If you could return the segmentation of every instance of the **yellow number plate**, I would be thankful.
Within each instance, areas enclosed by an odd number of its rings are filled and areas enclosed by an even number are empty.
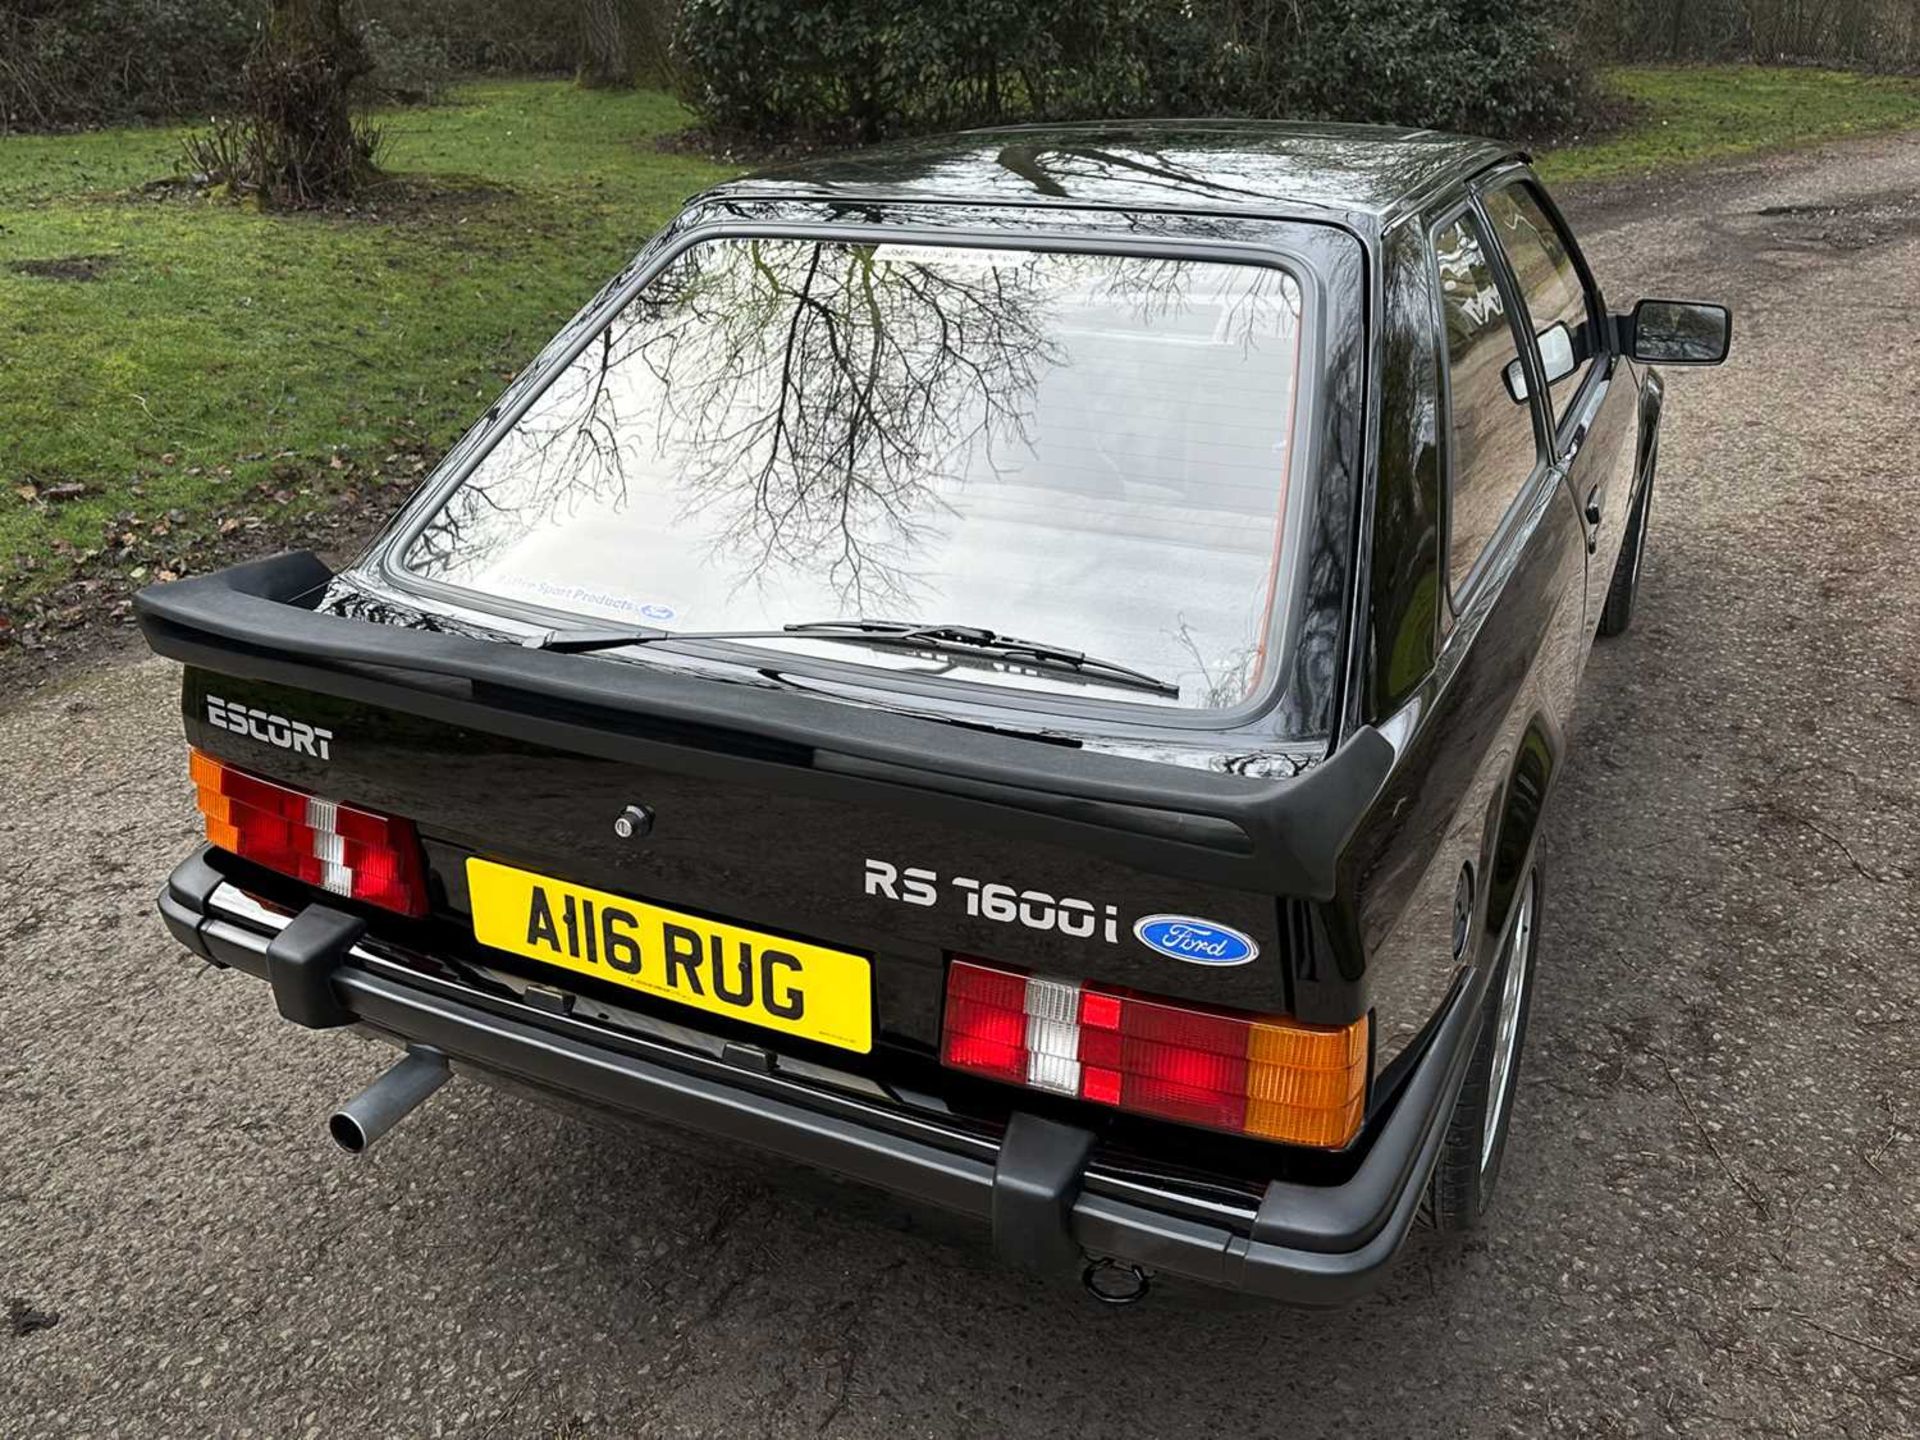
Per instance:
[[[865,957],[706,919],[470,857],[467,866],[474,934],[479,943],[713,1013],[859,1053],[872,1050],[870,964]]]

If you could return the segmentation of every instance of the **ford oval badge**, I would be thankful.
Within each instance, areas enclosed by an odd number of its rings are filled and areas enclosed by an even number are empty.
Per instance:
[[[1193,917],[1161,914],[1144,917],[1134,924],[1134,935],[1147,947],[1175,959],[1202,965],[1231,966],[1249,963],[1259,954],[1258,946],[1251,938],[1236,929]]]

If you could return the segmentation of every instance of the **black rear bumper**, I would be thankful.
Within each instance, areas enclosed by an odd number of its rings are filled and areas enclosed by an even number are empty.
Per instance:
[[[997,1251],[1027,1264],[1065,1269],[1088,1257],[1122,1262],[1208,1284],[1311,1306],[1342,1305],[1378,1280],[1410,1230],[1477,1036],[1485,976],[1462,975],[1390,1109],[1372,1122],[1364,1158],[1345,1184],[1319,1186],[1273,1181],[1257,1205],[1176,1203],[1165,1188],[1103,1164],[1092,1133],[1020,1112],[999,1134],[806,1077],[557,1014],[410,968],[363,941],[359,923],[317,904],[292,921],[264,910],[226,882],[201,850],[179,865],[159,899],[162,916],[177,940],[201,957],[271,981],[281,1014],[309,1026],[352,1024],[443,1051],[453,1063],[601,1109],[736,1142],[990,1223]]]

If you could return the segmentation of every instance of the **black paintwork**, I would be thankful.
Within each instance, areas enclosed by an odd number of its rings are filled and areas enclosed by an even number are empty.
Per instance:
[[[1448,997],[1412,1075],[1360,1145],[1337,1157],[1266,1151],[1251,1184],[1196,1169],[1212,1161],[1200,1136],[1144,1165],[1117,1127],[1082,1128],[1089,1116],[1049,1116],[1042,1096],[1024,1096],[1021,1109],[990,1124],[896,1094],[887,1104],[758,1052],[701,1051],[632,1030],[618,1032],[468,984],[376,941],[355,948],[340,942],[317,956],[331,1001],[362,1025],[453,1058],[459,1069],[559,1097],[589,1097],[597,1113],[675,1124],[881,1187],[898,1196],[984,1221],[1002,1258],[1053,1274],[1091,1255],[1307,1306],[1344,1305],[1377,1281],[1409,1232],[1473,1048],[1489,968],[1468,972]],[[234,864],[197,851],[177,867],[159,901],[163,921],[184,946],[215,964],[268,980],[284,1011],[298,1011],[269,955],[290,924],[225,881]]]
[[[1385,221],[1514,153],[1495,142],[1431,131],[1382,126],[1198,119],[1011,126],[899,143],[809,161],[719,187],[719,196],[792,199],[838,198],[899,204],[933,200],[1030,205],[1036,203],[1182,213],[1339,214]]]
[[[1558,434],[1534,404],[1542,452],[1467,592],[1445,594],[1447,451],[1442,401],[1424,375],[1440,333],[1430,297],[1427,225],[1483,187],[1526,172],[1513,152],[1480,140],[1354,127],[1165,122],[985,131],[838,158],[723,187],[695,202],[563,332],[445,461],[440,475],[358,565],[334,578],[309,558],[154,589],[138,598],[142,626],[155,649],[185,661],[188,738],[222,758],[330,796],[415,818],[428,844],[435,913],[408,941],[469,956],[463,857],[476,853],[690,909],[873,953],[882,1044],[869,1068],[924,1061],[936,1039],[944,959],[951,951],[1333,1024],[1373,1014],[1376,1070],[1369,1108],[1383,1114],[1449,997],[1502,931],[1566,743],[1566,721],[1633,498],[1650,470],[1662,400],[1657,378],[1608,345]],[[721,230],[866,236],[1016,235],[1035,244],[1115,243],[1178,256],[1223,246],[1285,258],[1312,278],[1322,300],[1309,542],[1274,702],[1232,726],[1034,710],[975,694],[935,700],[825,682],[801,666],[689,673],[594,657],[537,654],[501,642],[489,616],[396,575],[389,555],[429,503],[677,244]],[[1130,942],[1104,946],[869,898],[860,883],[870,856],[1116,905],[1127,918],[1163,910],[1207,916],[1241,928],[1262,947],[1258,963],[1223,971],[1181,966]],[[299,758],[205,723],[208,693],[332,728],[332,759]],[[1460,956],[1452,943],[1463,869],[1473,876],[1474,939]],[[634,802],[658,817],[644,841],[619,841],[612,820]],[[1547,390],[1530,349],[1531,393]]]

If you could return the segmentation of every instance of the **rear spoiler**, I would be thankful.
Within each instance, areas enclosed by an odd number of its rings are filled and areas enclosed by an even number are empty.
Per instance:
[[[133,601],[143,635],[154,652],[192,666],[377,705],[561,750],[781,788],[850,796],[898,809],[950,812],[963,821],[1090,851],[1155,872],[1307,900],[1333,899],[1342,855],[1391,768],[1394,748],[1375,728],[1362,728],[1326,759],[1298,776],[1263,780],[1124,758],[761,686],[723,683],[648,666],[600,663],[462,635],[383,625],[309,609],[334,575],[313,553],[299,551],[145,589]]]

